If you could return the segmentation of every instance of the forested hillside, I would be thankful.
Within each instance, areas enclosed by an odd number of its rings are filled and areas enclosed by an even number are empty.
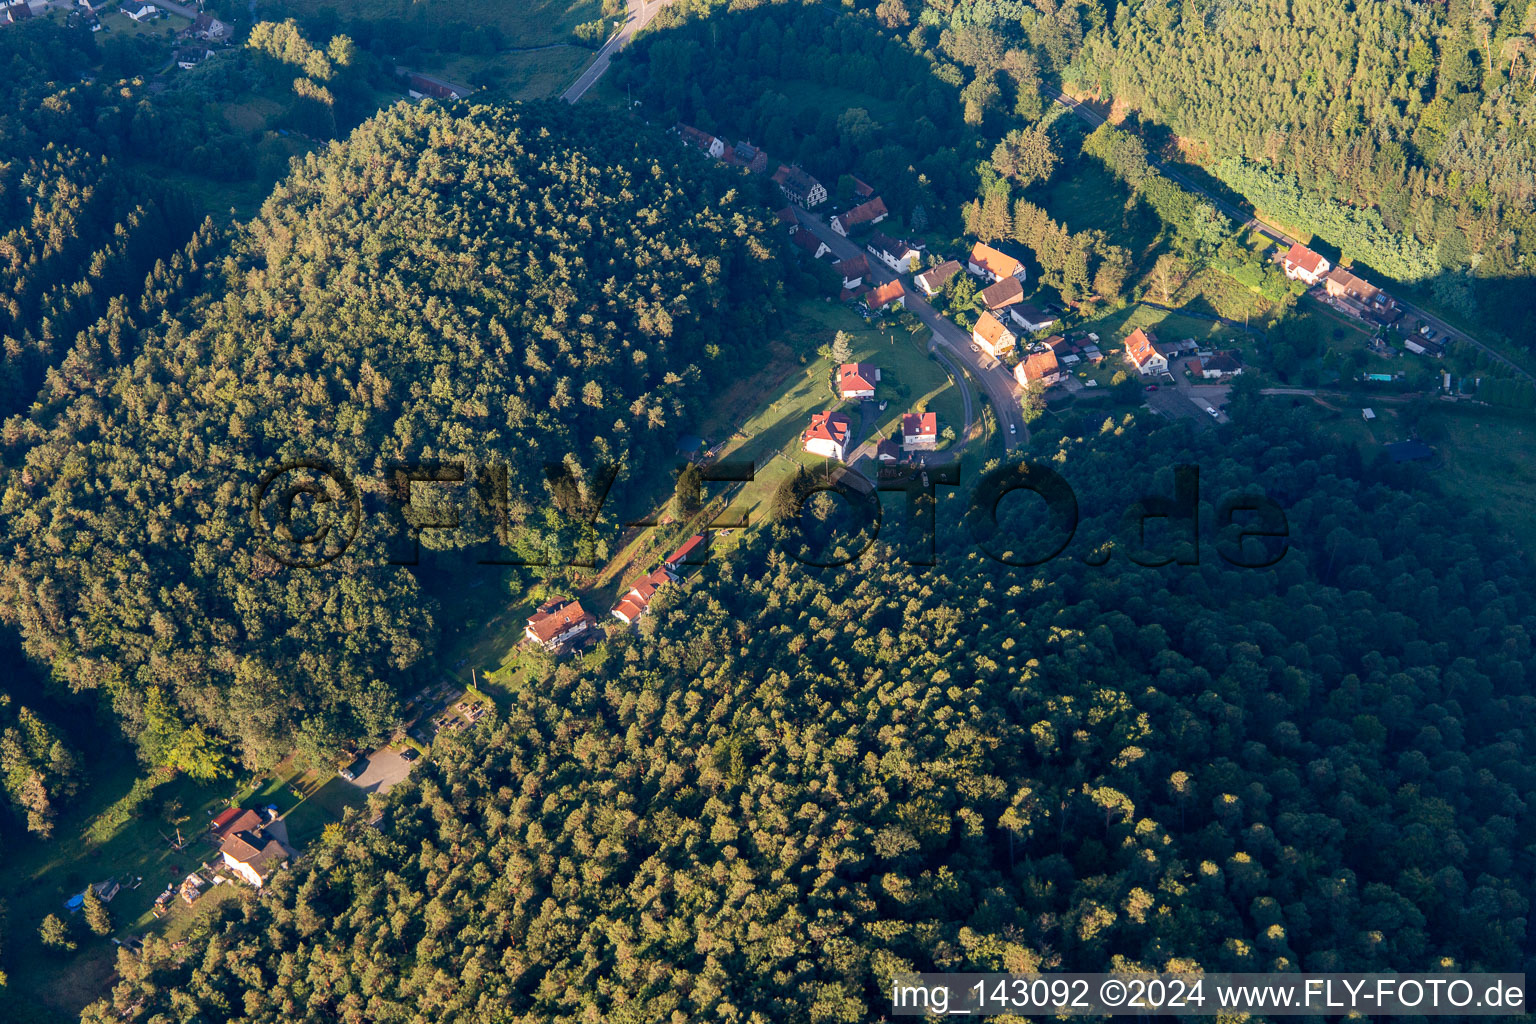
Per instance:
[[[1424,492],[1401,489],[1310,435],[1303,419],[1238,399],[1235,434],[1216,440],[1142,418],[1078,423],[1074,436],[1036,444],[1075,488],[1085,520],[1065,557],[1036,570],[1004,568],[958,536],[960,500],[945,503],[937,567],[908,570],[882,541],[844,569],[813,570],[788,559],[782,531],[714,561],[689,589],[659,598],[652,636],[620,635],[517,695],[509,715],[469,740],[439,740],[428,763],[390,797],[380,828],[354,826],[184,951],[151,941],[142,959],[121,957],[122,984],[86,1021],[215,1018],[234,1021],[605,1020],[867,1021],[886,1011],[889,971],[1202,967],[1215,970],[1512,969],[1527,957],[1532,843],[1531,640],[1536,620],[1524,568],[1479,518]],[[1272,570],[1233,568],[1207,546],[1200,564],[1139,568],[1119,549],[1100,567],[1086,557],[1114,545],[1130,495],[1172,494],[1172,464],[1198,463],[1206,512],[1228,495],[1260,488],[1288,511],[1291,549]],[[1035,534],[991,542],[1019,556]]]
[[[657,133],[564,106],[466,110],[398,105],[360,128],[348,142],[307,159],[232,239],[193,246],[143,322],[108,317],[84,336],[32,415],[8,419],[3,437],[5,562],[0,609],[21,630],[28,653],[74,689],[98,688],[132,735],[145,728],[148,696],[156,686],[185,720],[208,728],[193,741],[156,743],[181,769],[200,770],[222,735],[250,765],[269,765],[294,748],[323,763],[347,740],[377,734],[393,721],[396,679],[434,644],[433,610],[407,569],[391,564],[404,526],[370,513],[356,551],[319,573],[289,571],[266,556],[252,534],[250,495],[262,472],[286,458],[329,459],[382,501],[395,462],[462,460],[470,479],[499,478],[503,499],[459,529],[423,535],[428,548],[510,539],[507,551],[565,564],[587,479],[601,461],[621,461],[640,474],[671,453],[685,404],[743,361],[774,318],[779,275],[758,200]],[[546,480],[544,464],[565,465],[564,484]]]

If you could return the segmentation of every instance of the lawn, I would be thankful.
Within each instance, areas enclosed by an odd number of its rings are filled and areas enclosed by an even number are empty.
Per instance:
[[[259,0],[258,13],[263,17],[293,17],[302,20],[315,17],[328,10],[333,13],[342,25],[355,21],[410,20],[425,18],[437,23],[461,22],[473,26],[495,27],[503,33],[511,46],[536,46],[567,41],[576,25],[601,18],[602,6],[600,0],[528,0],[518,3],[486,3],[475,0]]]
[[[552,48],[485,56],[441,54],[422,62],[422,70],[458,82],[485,85],[489,94],[479,98],[505,101],[528,100],[552,97],[563,91],[592,60],[594,51],[583,47],[562,45]]]
[[[319,838],[326,824],[340,822],[349,807],[360,810],[366,806],[366,792],[334,774],[287,814],[283,820],[287,825],[291,844],[300,849]]]
[[[1204,346],[1226,349],[1251,345],[1252,341],[1245,338],[1240,328],[1177,313],[1171,313],[1141,305],[1135,305],[1124,308],[1098,320],[1083,324],[1077,329],[1090,331],[1100,336],[1099,346],[1106,354],[1105,366],[1121,367],[1124,338],[1137,328],[1154,329],[1162,341],[1172,341],[1193,338]]]
[[[1527,553],[1536,552],[1536,521],[1530,514],[1531,495],[1536,492],[1536,426],[1525,420],[1493,414],[1473,416],[1434,411],[1417,425],[1424,440],[1437,448],[1443,465],[1435,474],[1443,490],[1470,500],[1477,506],[1486,509],[1500,525],[1510,533]]]

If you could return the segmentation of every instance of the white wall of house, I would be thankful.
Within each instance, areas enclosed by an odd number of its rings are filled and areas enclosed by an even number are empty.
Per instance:
[[[831,439],[817,439],[808,440],[805,445],[805,449],[808,453],[828,458],[833,458],[841,461],[844,457],[844,446]]]

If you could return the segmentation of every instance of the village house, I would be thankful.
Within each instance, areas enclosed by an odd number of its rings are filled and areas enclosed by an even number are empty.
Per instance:
[[[1021,283],[1026,280],[1026,268],[1019,260],[987,245],[977,242],[968,257],[968,269],[972,274],[982,277],[990,282],[996,282],[1008,277],[1013,277]]]
[[[210,821],[209,830],[211,839],[221,842],[229,835],[259,829],[264,825],[265,819],[260,813],[254,810],[231,807],[222,812]]]
[[[724,160],[728,165],[742,167],[753,173],[766,173],[768,158],[764,151],[748,142],[738,141],[735,145],[725,149]]]
[[[877,382],[881,379],[881,370],[872,364],[858,363],[845,363],[840,366],[837,375],[837,387],[839,395],[843,400],[870,398],[874,396]]]
[[[878,231],[874,231],[866,242],[866,250],[898,273],[907,273],[921,259],[921,248],[906,241],[892,239]]]
[[[633,624],[645,614],[657,590],[675,580],[666,568],[662,566],[634,583],[611,611],[612,616],[628,624]]]
[[[215,51],[203,45],[184,47],[176,52],[176,62],[179,69],[188,70],[194,68],[206,59],[213,56]]]
[[[1444,345],[1421,334],[1419,335],[1408,335],[1404,341],[1404,348],[1409,351],[1435,358],[1443,358],[1445,353]]]
[[[973,330],[973,340],[981,349],[994,358],[1013,350],[1018,338],[990,313],[982,313]]]
[[[154,4],[134,3],[123,3],[119,8],[120,12],[132,20],[140,23],[155,19],[160,13],[159,9]]]
[[[1403,315],[1395,299],[1375,286],[1342,268],[1334,268],[1323,280],[1325,293],[1336,308],[1360,319],[1386,325],[1394,322]]]
[[[936,412],[908,413],[902,416],[902,447],[909,451],[917,449],[927,450],[936,447],[938,438]]]
[[[1015,378],[1022,387],[1037,383],[1047,387],[1059,383],[1064,375],[1060,368],[1056,354],[1053,350],[1047,348],[1030,355],[1015,368]]]
[[[843,213],[834,215],[829,221],[831,229],[840,235],[846,236],[852,231],[862,226],[878,224],[888,216],[888,211],[881,197],[876,197]]]
[[[1001,279],[983,289],[979,296],[987,309],[994,312],[1022,301],[1023,289],[1018,279],[1010,276]]]
[[[904,287],[898,279],[875,287],[866,295],[865,300],[871,310],[882,310],[889,306],[904,308],[906,295]]]
[[[722,140],[706,133],[695,127],[682,123],[678,123],[675,128],[685,145],[693,146],[717,160],[723,157],[725,150],[725,144]]]
[[[231,27],[217,18],[206,13],[200,13],[191,27],[191,33],[196,37],[209,42],[223,42],[228,40],[232,33]]]
[[[957,261],[948,260],[918,275],[914,279],[918,287],[930,298],[937,294],[953,276],[963,268]]]
[[[1125,341],[1125,357],[1143,376],[1168,371],[1168,359],[1163,353],[1157,350],[1155,333],[1138,328]]]
[[[876,461],[883,466],[906,461],[906,456],[902,447],[899,443],[891,439],[886,439],[878,442],[876,448]]]
[[[1057,317],[1044,312],[1034,305],[1026,303],[1009,306],[1009,317],[1023,330],[1033,333],[1047,329],[1057,322]]]
[[[873,196],[875,188],[855,176],[849,175],[849,177],[852,182],[855,195],[862,199],[867,199]]]
[[[851,422],[848,416],[838,411],[824,411],[813,415],[809,426],[802,435],[802,449],[811,454],[842,461],[845,457],[846,447],[850,439]]]
[[[674,579],[680,578],[680,567],[685,564],[699,564],[693,559],[696,553],[702,555],[708,550],[708,534],[694,534],[663,561],[663,568],[672,575]]]
[[[780,165],[772,177],[783,193],[791,202],[806,208],[812,208],[827,200],[827,190],[818,181],[798,167]]]
[[[1281,260],[1284,272],[1288,278],[1302,281],[1309,285],[1317,285],[1331,268],[1330,262],[1324,257],[1299,243],[1294,243]]]
[[[408,95],[413,99],[432,98],[442,100],[458,100],[476,91],[471,87],[458,85],[433,76],[417,72],[407,72]]]
[[[1226,377],[1241,375],[1243,371],[1241,363],[1229,352],[1220,352],[1213,355],[1192,361],[1190,369],[1206,380],[1217,380]]]
[[[792,235],[799,226],[798,216],[791,205],[780,209],[775,212],[775,217],[779,222],[788,226],[791,234]]]
[[[842,275],[844,289],[854,289],[861,285],[865,276],[869,274],[869,267],[867,259],[862,253],[834,263],[832,268]]]
[[[266,833],[263,828],[257,827],[227,834],[221,845],[220,852],[223,862],[237,875],[255,888],[261,888],[276,870],[289,860],[288,852],[280,842]]]
[[[525,637],[548,651],[553,651],[586,633],[596,622],[595,616],[583,609],[579,601],[560,598],[553,598],[540,605],[533,616],[526,620]]]
[[[25,0],[13,0],[0,7],[0,24],[14,24],[22,20],[30,19],[33,15],[29,3]]]
[[[829,246],[810,231],[802,227],[796,227],[791,233],[791,240],[798,248],[807,253],[814,259],[818,259],[823,255],[831,251]]]

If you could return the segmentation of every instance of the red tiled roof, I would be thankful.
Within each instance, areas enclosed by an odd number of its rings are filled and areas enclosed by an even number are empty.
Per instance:
[[[1293,243],[1286,255],[1285,260],[1308,273],[1316,273],[1323,260],[1322,256],[1299,243]]]
[[[236,833],[260,828],[264,822],[262,815],[256,811],[247,809],[230,808],[216,817],[210,824],[210,829],[217,839]]]
[[[777,211],[775,215],[780,222],[798,225],[798,219],[792,207],[786,207]]]
[[[1024,379],[1029,382],[1037,381],[1059,372],[1059,366],[1055,352],[1049,349],[1031,355],[1021,364]]]
[[[791,240],[796,245],[814,256],[823,243],[813,233],[802,227],[796,227],[791,234]]]
[[[712,136],[695,127],[685,124],[679,123],[677,127],[680,134],[684,141],[701,149],[708,153],[715,140]]]
[[[665,564],[670,566],[680,563],[695,550],[705,543],[706,539],[703,534],[695,534],[685,542],[665,560]]]
[[[902,430],[904,438],[936,437],[937,433],[936,418],[936,413],[930,412],[923,413],[908,413],[902,415]]]
[[[1003,324],[989,313],[983,313],[978,320],[974,329],[975,333],[989,345],[996,346],[998,342],[1007,332]]]
[[[1137,366],[1141,366],[1155,354],[1156,337],[1155,333],[1138,328],[1127,337],[1125,345],[1127,353]]]
[[[872,364],[846,363],[840,366],[838,373],[838,386],[840,393],[863,391],[873,391],[876,387],[876,369]]]
[[[855,193],[861,197],[867,197],[873,194],[874,188],[856,177],[851,176],[854,183]]]
[[[855,277],[861,277],[869,273],[869,264],[864,254],[861,253],[855,256],[842,260],[834,264],[834,269],[841,273],[845,279]]]
[[[1013,276],[1022,265],[1019,261],[982,243],[977,242],[970,254],[968,261],[1000,277]]]
[[[887,215],[888,211],[881,197],[877,197],[836,216],[843,227],[852,227]]]
[[[881,308],[897,299],[904,298],[906,293],[902,283],[897,279],[877,287],[872,290],[867,300],[871,308]]]
[[[577,599],[550,607],[550,601],[538,612],[527,620],[527,627],[539,641],[547,643],[562,632],[584,619],[595,621],[592,616],[583,609]]]
[[[811,422],[803,436],[803,443],[815,440],[827,440],[835,442],[840,445],[845,444],[848,439],[851,421],[845,414],[835,411],[824,411],[812,415]]]

